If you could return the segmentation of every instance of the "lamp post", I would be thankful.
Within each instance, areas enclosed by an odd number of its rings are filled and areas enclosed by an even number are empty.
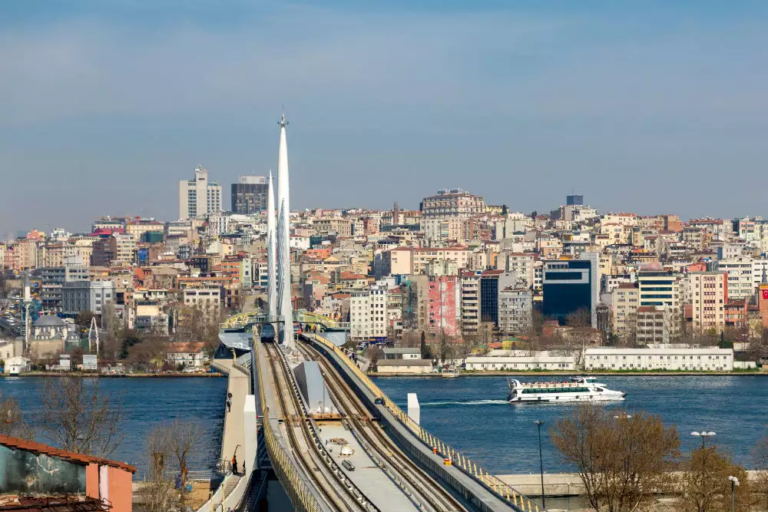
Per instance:
[[[695,432],[691,432],[691,435],[695,437],[700,437],[702,441],[702,448],[705,448],[705,442],[706,438],[716,436],[716,433],[712,431],[709,432],[705,431],[699,432],[693,431]]]
[[[538,439],[540,462],[541,490],[542,504],[542,508],[546,510],[546,499],[544,483],[543,457],[542,453],[541,432],[541,428],[544,422],[540,420],[536,420],[534,423],[538,426]]]
[[[731,512],[735,512],[735,486],[739,486],[739,482],[738,478],[733,476],[729,476],[728,479],[731,483]]]

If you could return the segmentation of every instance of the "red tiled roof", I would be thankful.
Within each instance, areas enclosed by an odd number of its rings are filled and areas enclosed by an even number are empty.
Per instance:
[[[12,449],[16,449],[38,453],[71,461],[76,463],[89,464],[93,463],[101,465],[105,465],[125,470],[135,474],[137,468],[127,464],[106,459],[63,450],[39,443],[15,437],[0,435],[0,444]]]
[[[167,353],[199,353],[203,350],[204,342],[176,342],[172,343],[167,343]]]

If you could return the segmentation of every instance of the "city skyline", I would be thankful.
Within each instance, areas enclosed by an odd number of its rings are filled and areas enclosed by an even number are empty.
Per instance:
[[[276,167],[272,142],[281,104],[291,119],[295,209],[352,207],[389,208],[395,200],[404,208],[416,208],[421,197],[441,187],[462,187],[517,212],[554,208],[566,192],[577,189],[600,211],[667,212],[687,217],[763,215],[761,190],[767,181],[761,165],[768,155],[763,143],[768,107],[762,92],[768,84],[761,48],[767,41],[762,26],[768,7],[752,1],[725,8],[713,2],[680,3],[672,7],[655,2],[601,8],[602,2],[509,7],[498,1],[471,8],[453,2],[419,5],[331,2],[320,8],[305,3],[238,5],[223,13],[214,2],[152,4],[138,1],[110,7],[88,0],[34,9],[19,5],[0,6],[0,63],[13,79],[0,84],[5,101],[0,118],[0,142],[5,182],[0,193],[0,232],[55,227],[50,219],[70,230],[85,229],[95,216],[132,214],[171,220],[176,215],[175,184],[200,163],[225,186],[244,174],[263,176]],[[735,186],[725,195],[722,182],[731,180]]]

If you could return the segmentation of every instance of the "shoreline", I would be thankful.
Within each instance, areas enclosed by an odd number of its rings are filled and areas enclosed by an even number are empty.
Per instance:
[[[191,378],[216,378],[227,377],[223,374],[218,372],[192,373],[186,373],[178,372],[158,374],[152,373],[112,374],[107,374],[76,372],[39,372],[27,372],[17,375],[13,375],[0,373],[0,378],[18,378],[39,377],[60,377],[101,378]]]
[[[482,377],[517,376],[521,377],[528,376],[533,376],[537,377],[546,376],[558,377],[567,376],[657,376],[672,377],[705,376],[719,377],[730,376],[763,376],[768,377],[768,372],[753,371],[727,372],[708,372],[704,371],[698,372],[694,371],[690,372],[642,371],[632,372],[566,372],[544,371],[529,371],[525,372],[517,371],[504,371],[493,370],[489,371],[484,371],[462,372],[458,377]],[[367,375],[373,377],[408,377],[431,378],[443,378],[441,373],[418,374],[404,373],[382,373],[372,372]]]

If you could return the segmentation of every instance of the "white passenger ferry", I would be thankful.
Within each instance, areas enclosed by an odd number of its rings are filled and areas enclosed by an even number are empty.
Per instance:
[[[610,390],[603,384],[595,382],[593,377],[574,377],[567,381],[558,381],[523,383],[514,379],[508,379],[510,393],[508,399],[510,404],[523,403],[554,403],[619,401],[624,399],[626,394],[620,391]]]

